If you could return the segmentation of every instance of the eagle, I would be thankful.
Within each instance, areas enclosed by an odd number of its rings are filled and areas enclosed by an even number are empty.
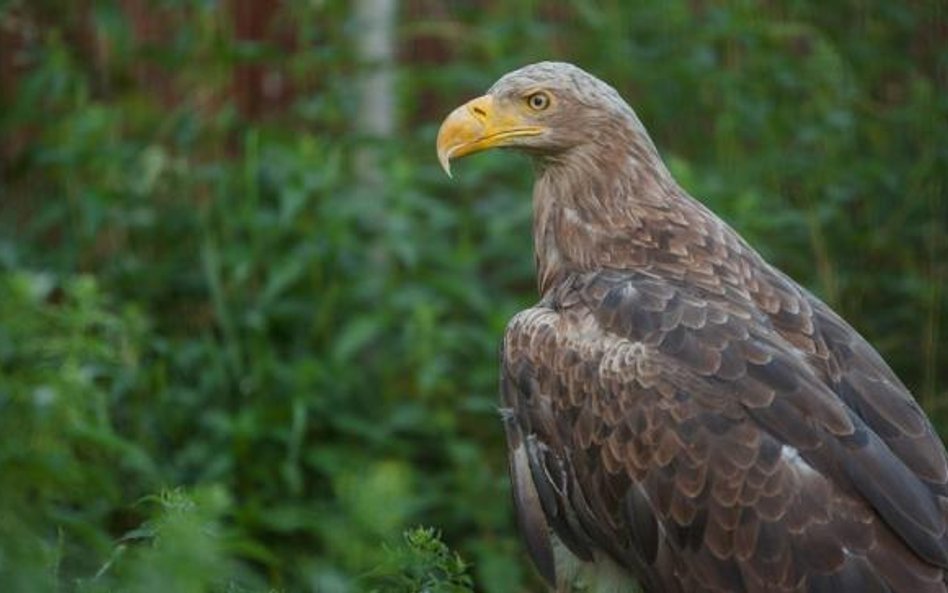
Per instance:
[[[498,146],[526,152],[534,165],[533,236],[540,301],[508,322],[501,349],[501,414],[508,446],[509,472],[518,526],[530,557],[552,591],[697,593],[702,592],[915,593],[948,591],[948,465],[945,448],[919,404],[872,346],[831,308],[765,260],[739,234],[676,183],[634,111],[611,86],[572,64],[542,61],[504,75],[487,92],[450,112],[437,134],[437,157],[450,176],[450,160]]]

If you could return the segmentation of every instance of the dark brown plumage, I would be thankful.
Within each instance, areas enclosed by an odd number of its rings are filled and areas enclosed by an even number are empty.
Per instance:
[[[634,113],[611,87],[572,65],[542,62],[505,75],[485,95],[456,110],[444,123],[437,143],[442,161],[499,145],[527,150],[536,164],[534,236],[541,301],[509,322],[502,346],[502,411],[510,452],[510,467],[517,517],[531,557],[550,586],[566,592],[584,582],[594,591],[634,591],[633,580],[646,592],[945,592],[948,563],[948,466],[943,445],[915,400],[872,347],[827,306],[762,259],[735,231],[683,191],[673,180]]]

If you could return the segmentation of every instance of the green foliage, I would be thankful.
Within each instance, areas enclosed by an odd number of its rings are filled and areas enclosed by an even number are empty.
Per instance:
[[[389,557],[367,580],[371,582],[369,590],[373,593],[415,593],[421,591],[433,593],[469,593],[473,591],[471,577],[466,573],[467,567],[457,554],[452,552],[440,539],[437,533],[431,528],[415,528],[405,532],[403,544],[389,551]]]
[[[117,543],[110,557],[91,578],[79,579],[76,589],[84,593],[103,593],[117,591],[132,593],[159,591],[173,591],[185,593],[195,593],[207,591],[266,591],[262,588],[250,588],[246,585],[252,580],[241,576],[241,570],[228,560],[229,540],[221,521],[230,504],[226,491],[219,487],[207,487],[190,494],[179,491],[166,491],[144,500],[140,504],[155,507],[150,519],[137,528],[125,534]]]
[[[350,2],[282,2],[277,24],[297,36],[292,50],[274,42],[240,41],[216,2],[160,2],[156,16],[167,34],[150,43],[139,41],[122,2],[99,2],[85,15],[77,2],[10,2],[0,9],[0,22],[34,25],[18,52],[19,82],[0,98],[0,132],[5,138],[0,189],[0,580],[3,591],[415,591],[527,591],[539,587],[514,532],[507,489],[502,431],[496,416],[496,350],[505,321],[535,298],[530,239],[529,163],[492,153],[458,164],[455,183],[442,176],[432,152],[437,121],[460,101],[481,92],[505,71],[541,58],[570,59],[613,83],[631,100],[682,184],[733,224],[774,262],[827,299],[877,345],[944,430],[946,424],[948,273],[948,104],[935,3],[701,3],[661,0],[641,2],[444,3],[444,17],[405,15],[398,31],[403,48],[441,42],[451,59],[438,65],[402,58],[397,72],[401,121],[396,139],[373,141],[358,137]],[[242,114],[233,97],[233,69],[253,64],[279,70],[298,91],[290,103],[255,119]],[[365,147],[377,149],[383,185],[373,186],[359,172],[354,154]],[[404,530],[415,524],[435,525],[468,566],[430,530]],[[82,43],[84,26],[94,31],[95,44]]]
[[[142,340],[146,330],[137,311],[114,312],[93,277],[82,275],[62,281],[48,274],[1,270],[0,279],[0,399],[0,477],[0,581],[8,591],[58,591],[63,589],[87,592],[172,590],[177,591],[234,590],[239,580],[228,559],[228,546],[240,539],[223,537],[219,523],[230,505],[228,492],[219,486],[201,488],[190,494],[175,490],[140,499],[141,493],[157,488],[161,478],[151,456],[117,427],[136,404],[131,388],[142,365]]]
[[[95,527],[111,519],[125,503],[125,479],[148,480],[155,476],[148,454],[118,434],[112,424],[110,409],[127,395],[125,385],[139,365],[141,320],[130,311],[120,315],[106,309],[94,278],[82,275],[61,283],[49,274],[3,271],[0,275],[0,410],[0,477],[0,582],[11,582],[13,590],[54,590],[56,571],[70,569],[76,549],[86,547],[103,551],[111,547],[110,533]]]

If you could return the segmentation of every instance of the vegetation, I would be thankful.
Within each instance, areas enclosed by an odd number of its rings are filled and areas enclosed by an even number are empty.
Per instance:
[[[511,524],[502,433],[496,414],[496,348],[507,318],[536,298],[530,248],[529,163],[494,153],[457,164],[453,183],[439,171],[432,147],[437,126],[444,114],[512,68],[547,57],[573,61],[615,84],[636,109],[682,184],[738,228],[768,258],[830,302],[880,349],[944,432],[948,429],[948,63],[944,7],[938,2],[699,2],[668,0],[633,2],[413,2],[399,8],[395,135],[377,140],[357,134],[359,64],[352,49],[359,36],[348,2],[291,0],[280,2],[11,0],[0,6],[0,378],[0,587],[9,592],[522,591],[539,589]],[[355,154],[375,150],[381,183],[366,177]],[[239,12],[272,8],[253,35]]]

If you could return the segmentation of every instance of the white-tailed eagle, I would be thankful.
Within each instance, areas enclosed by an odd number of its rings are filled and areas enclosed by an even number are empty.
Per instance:
[[[512,318],[504,336],[501,360],[502,413],[509,446],[509,464],[518,523],[532,559],[547,582],[558,591],[730,592],[891,593],[945,592],[948,563],[948,466],[944,446],[911,394],[867,341],[825,304],[767,262],[728,225],[685,192],[672,178],[636,115],[613,88],[573,65],[541,62],[505,75],[484,95],[456,109],[443,123],[437,139],[438,156],[447,171],[450,159],[494,147],[513,147],[531,155],[536,172],[533,228],[540,302]]]

